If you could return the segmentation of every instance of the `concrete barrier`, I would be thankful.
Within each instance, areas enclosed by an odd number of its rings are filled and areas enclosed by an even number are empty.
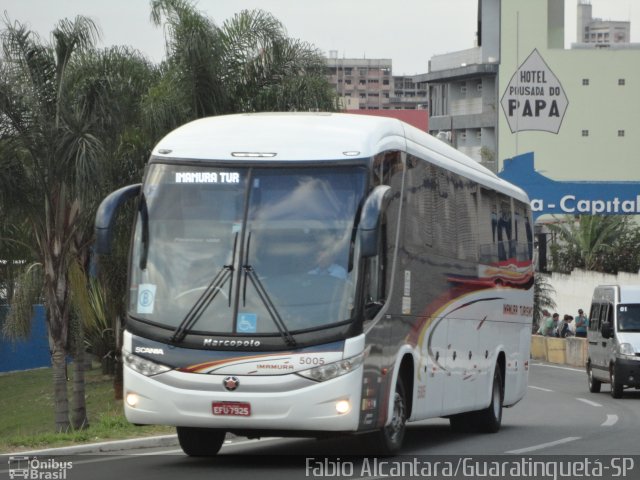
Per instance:
[[[585,367],[587,358],[587,343],[586,338],[568,337],[565,341],[566,363],[573,366],[580,367]]]
[[[582,368],[586,365],[587,353],[587,342],[585,338],[570,337],[566,338],[546,337],[538,335],[532,335],[531,342],[531,358],[535,360],[539,360],[557,364],[564,364]]]
[[[531,339],[531,358],[536,360],[540,360],[547,361],[547,354],[546,337],[539,335],[533,335]]]
[[[566,364],[565,345],[566,342],[564,338],[545,337],[547,348],[547,361],[551,363],[562,364]]]

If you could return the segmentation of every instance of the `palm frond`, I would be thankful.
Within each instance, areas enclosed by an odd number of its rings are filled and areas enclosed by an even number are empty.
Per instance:
[[[41,265],[37,263],[33,263],[26,266],[23,271],[19,276],[16,289],[10,304],[10,308],[3,327],[3,337],[13,340],[29,338],[33,313],[33,305],[39,303],[42,296],[43,285]]]

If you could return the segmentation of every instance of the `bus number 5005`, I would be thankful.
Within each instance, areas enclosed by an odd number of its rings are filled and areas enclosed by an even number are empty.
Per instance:
[[[324,365],[325,363],[325,359],[321,357],[299,357],[299,361],[300,365],[311,365],[315,366]]]

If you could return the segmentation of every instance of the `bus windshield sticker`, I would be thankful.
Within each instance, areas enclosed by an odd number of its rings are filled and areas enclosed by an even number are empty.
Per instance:
[[[200,171],[198,172],[175,172],[175,183],[195,183],[199,184],[203,183],[212,184],[240,184],[240,172],[214,172],[208,171],[204,172]]]
[[[137,313],[142,314],[151,314],[153,313],[156,290],[156,285],[150,284],[140,284],[138,290]]]
[[[257,314],[251,313],[239,313],[237,320],[237,331],[240,333],[257,333]]]

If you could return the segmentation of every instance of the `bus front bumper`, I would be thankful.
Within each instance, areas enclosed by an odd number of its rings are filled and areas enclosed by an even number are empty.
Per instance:
[[[227,391],[222,384],[227,375],[200,374],[172,371],[149,377],[124,366],[125,416],[131,423],[214,428],[229,430],[257,430],[350,432],[358,430],[363,372],[362,366],[349,373],[324,382],[316,382],[294,374],[266,376],[237,376],[238,385],[235,391]],[[233,407],[221,410],[237,414],[220,414],[220,405],[224,403]]]

